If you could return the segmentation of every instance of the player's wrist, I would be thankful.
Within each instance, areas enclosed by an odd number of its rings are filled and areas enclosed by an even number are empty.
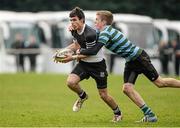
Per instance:
[[[77,60],[78,59],[78,55],[73,55],[72,58],[73,60]]]

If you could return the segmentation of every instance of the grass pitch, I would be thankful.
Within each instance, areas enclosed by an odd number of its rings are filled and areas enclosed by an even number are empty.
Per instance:
[[[82,88],[87,91],[89,95],[89,99],[85,103],[81,111],[77,112],[72,112],[72,106],[78,96],[72,92],[66,85],[66,75],[52,74],[0,74],[0,127],[38,127],[42,126],[47,127],[120,127],[124,126],[129,127],[175,127],[173,126],[180,127],[180,89],[171,89],[169,88],[159,89],[156,87],[144,77],[140,76],[136,83],[135,89],[140,93],[147,103],[157,115],[159,120],[157,123],[135,123],[135,121],[140,119],[143,115],[139,108],[134,105],[122,92],[122,76],[110,75],[108,81],[108,86],[109,92],[115,99],[118,103],[123,113],[124,117],[122,122],[116,123],[111,123],[110,121],[113,115],[111,110],[100,98],[97,91],[95,83],[92,79],[86,80],[81,83]]]

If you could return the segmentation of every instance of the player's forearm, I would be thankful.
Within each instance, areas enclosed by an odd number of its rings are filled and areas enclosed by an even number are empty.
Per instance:
[[[80,60],[88,57],[89,56],[78,54],[80,55],[73,55],[72,58],[74,60]]]
[[[92,55],[96,55],[101,48],[102,48],[104,44],[100,43],[97,43],[96,45],[91,48],[87,49],[82,49],[80,50],[80,54],[85,55],[89,55],[87,56]]]

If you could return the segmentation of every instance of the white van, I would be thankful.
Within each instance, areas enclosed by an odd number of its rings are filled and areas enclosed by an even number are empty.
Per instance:
[[[59,63],[57,64],[53,62],[53,58],[52,58],[55,51],[55,50],[66,47],[67,46],[69,42],[71,42],[72,37],[70,33],[67,29],[67,25],[69,24],[69,11],[53,12],[41,12],[37,13],[23,12],[1,11],[0,12],[0,28],[2,29],[3,41],[2,45],[3,50],[0,51],[2,56],[1,59],[0,57],[1,65],[4,65],[4,67],[0,66],[0,72],[10,72],[15,73],[19,70],[18,69],[16,65],[16,58],[15,54],[22,53],[20,52],[27,53],[27,52],[34,53],[39,53],[37,57],[37,63],[36,72],[48,72],[69,73],[72,69],[74,64],[70,63],[64,64]],[[16,33],[22,33],[25,39],[27,39],[30,34],[34,34],[36,37],[40,46],[40,50],[18,50],[12,49],[12,43],[14,40]],[[28,71],[30,70],[30,67],[27,56],[25,59],[25,70]],[[92,25],[93,23],[91,19],[86,19],[87,24]],[[3,57],[4,60],[2,60],[2,57]]]
[[[169,40],[176,39],[178,35],[179,37],[180,35],[180,21],[170,21],[168,25],[167,26],[169,38]]]
[[[4,72],[6,70],[5,66],[6,66],[4,62],[5,61],[6,61],[5,57],[6,59],[6,54],[5,50],[4,43],[3,30],[1,26],[0,29],[0,72]],[[1,24],[1,23],[0,22],[0,24]]]
[[[42,63],[43,63],[45,57],[44,56],[42,53],[41,48],[43,47],[47,44],[45,44],[45,40],[42,32],[39,26],[37,25],[36,18],[35,18],[33,13],[27,13],[29,12],[22,13],[6,11],[1,11],[0,14],[0,28],[2,29],[3,37],[3,48],[4,50],[0,52],[2,52],[4,60],[1,61],[2,65],[4,65],[4,66],[0,71],[5,72],[10,72],[14,73],[18,71],[18,69],[16,65],[16,54],[22,53],[23,51],[23,54],[32,54],[37,53],[38,55],[36,59],[37,61],[36,72],[42,72],[45,70]],[[30,49],[22,50],[18,50],[12,49],[12,44],[17,33],[21,33],[26,41],[27,41],[30,35],[32,35],[36,38],[36,42],[39,46],[40,48],[35,50]],[[26,56],[25,61],[25,70],[28,71],[30,70],[29,58],[28,60]]]
[[[150,55],[152,63],[156,68],[159,72],[160,68],[160,65],[158,57],[158,39],[157,32],[154,27],[152,18],[148,16],[137,15],[133,14],[114,14],[114,19],[116,27],[120,29],[127,37],[131,42],[142,48]],[[114,73],[119,73],[117,72],[123,73],[124,65],[125,61],[121,59],[117,59],[117,61],[115,64],[114,69]]]
[[[170,21],[168,25],[167,24],[167,28],[169,40],[169,42],[173,43],[171,42],[174,40],[178,40],[178,37],[180,37],[180,21]],[[172,57],[172,62],[170,64],[169,68],[171,72],[171,73],[175,74],[175,60],[174,56],[175,58],[174,53]]]
[[[46,61],[44,63],[46,71],[44,72],[48,72],[65,73],[69,73],[72,69],[72,64],[71,62],[66,64],[58,63],[54,63],[53,60],[53,54],[54,54],[56,50],[66,47],[69,44],[67,43],[70,39],[70,33],[67,32],[68,19],[68,14],[69,12],[64,11],[62,12],[40,12],[36,13],[36,18],[39,24],[43,30],[47,38],[48,42],[49,49],[46,57]]]
[[[173,75],[175,74],[174,63],[174,58],[173,49],[171,45],[173,44],[171,44],[172,40],[173,40],[177,38],[177,36],[180,36],[180,21],[173,21],[162,19],[154,19],[154,24],[156,28],[157,29],[160,36],[160,41],[164,41],[165,43],[169,45],[168,51],[167,51],[170,56],[171,56],[171,60],[168,63],[168,69],[170,74]]]

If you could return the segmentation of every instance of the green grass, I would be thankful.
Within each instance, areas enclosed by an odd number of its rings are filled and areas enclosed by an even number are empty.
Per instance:
[[[0,126],[3,127],[8,126],[12,127],[14,126],[19,127],[36,126],[57,127],[61,126],[66,127],[116,127],[124,126],[129,127],[161,127],[165,126],[169,127],[178,126],[180,127],[180,89],[171,89],[167,88],[163,89],[159,89],[156,87],[144,77],[141,76],[140,75],[135,87],[140,93],[143,97],[147,103],[157,115],[159,120],[157,123],[144,123],[140,124],[134,122],[140,119],[143,115],[139,108],[134,105],[122,92],[122,76],[112,75],[109,76],[108,85],[109,92],[115,99],[118,103],[122,110],[124,117],[122,122],[116,123],[111,123],[110,121],[113,115],[111,110],[100,98],[97,91],[95,83],[92,79],[86,80],[81,82],[82,88],[86,90],[89,95],[89,99],[85,103],[81,111],[77,113],[78,112],[72,112],[72,106],[77,97],[66,85],[66,75],[52,74],[0,74]]]

